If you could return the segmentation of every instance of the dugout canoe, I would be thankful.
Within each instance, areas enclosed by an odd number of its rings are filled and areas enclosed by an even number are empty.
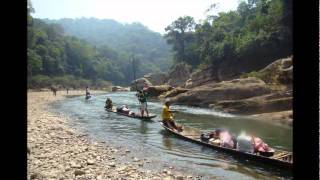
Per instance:
[[[178,132],[171,129],[165,126],[164,126],[162,122],[160,122],[160,124],[164,129],[173,134],[177,136],[192,142],[206,146],[210,148],[228,153],[232,154],[239,157],[243,157],[243,158],[256,161],[261,162],[282,168],[287,169],[292,169],[293,159],[293,157],[292,152],[289,152],[275,149],[273,156],[268,157],[260,155],[256,153],[248,153],[239,151],[235,149],[232,149],[215,145],[200,140],[201,133],[199,129],[198,131],[197,129],[184,126],[182,127],[184,128],[182,132]]]
[[[153,114],[149,114],[149,115],[147,118],[146,116],[140,117],[142,116],[138,113],[134,113],[138,115],[129,115],[124,113],[116,112],[116,110],[109,109],[105,108],[105,110],[109,112],[116,113],[116,114],[126,116],[132,118],[139,119],[147,121],[151,121],[153,117],[154,118],[158,115]]]

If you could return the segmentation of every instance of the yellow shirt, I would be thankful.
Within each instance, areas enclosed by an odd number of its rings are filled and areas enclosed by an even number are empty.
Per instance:
[[[173,118],[172,114],[169,109],[169,107],[164,105],[163,107],[162,114],[162,120],[173,120]]]

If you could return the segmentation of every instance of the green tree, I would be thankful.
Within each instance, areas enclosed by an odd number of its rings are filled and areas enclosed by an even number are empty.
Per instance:
[[[179,61],[186,61],[185,53],[185,49],[186,45],[191,38],[191,34],[195,27],[195,23],[193,18],[189,16],[183,16],[185,17],[181,17],[176,20],[170,25],[165,28],[166,33],[165,35],[165,39],[166,37],[168,43],[173,45],[173,50],[176,51],[176,60]]]

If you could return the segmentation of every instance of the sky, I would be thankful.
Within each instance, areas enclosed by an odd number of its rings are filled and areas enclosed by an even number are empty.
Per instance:
[[[216,3],[217,7],[215,11],[210,14],[215,14],[222,11],[226,12],[232,10],[236,10],[238,4],[241,0],[31,0],[35,13],[31,16],[38,18],[58,19],[65,18],[79,18],[84,17],[88,18],[92,17],[100,19],[113,19],[121,23],[126,23],[139,22],[146,26],[151,30],[164,34],[165,32],[164,28],[180,17],[188,15],[194,18],[196,22],[205,19],[208,14],[206,11],[210,6],[211,4]]]

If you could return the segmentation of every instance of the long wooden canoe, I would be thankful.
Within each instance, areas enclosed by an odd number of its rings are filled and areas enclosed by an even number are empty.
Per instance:
[[[138,113],[134,113],[136,114],[135,116],[126,114],[124,113],[117,112],[116,110],[109,109],[105,108],[106,111],[114,113],[125,116],[132,118],[140,119],[143,120],[150,121],[151,119],[156,117],[156,115],[154,114],[149,114],[149,115],[147,118],[146,116],[140,117],[142,116]]]
[[[274,155],[270,157],[262,156],[258,154],[249,153],[243,152],[241,152],[235,149],[232,149],[215,145],[200,140],[201,132],[197,129],[183,126],[183,129],[184,128],[182,132],[178,132],[171,129],[163,125],[161,121],[161,126],[171,133],[189,141],[193,142],[209,147],[213,149],[219,150],[236,155],[236,156],[243,157],[247,159],[253,160],[276,166],[280,168],[291,169],[292,167],[293,160],[293,156],[291,152],[284,151],[280,150],[275,150]]]

